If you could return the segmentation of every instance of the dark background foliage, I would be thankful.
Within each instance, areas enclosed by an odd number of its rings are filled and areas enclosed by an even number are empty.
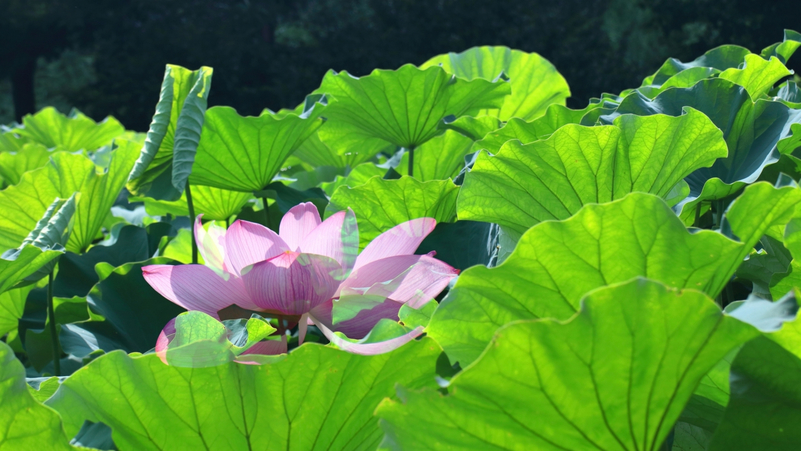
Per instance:
[[[543,55],[566,77],[573,94],[567,105],[582,108],[590,97],[639,85],[643,77],[656,70],[667,57],[691,60],[714,46],[732,42],[756,51],[782,38],[783,28],[800,28],[795,1],[709,0],[540,0],[497,2],[486,0],[275,0],[1,0],[0,5],[0,124],[51,104],[66,112],[72,105],[98,120],[112,114],[130,129],[145,131],[152,116],[166,62],[195,69],[204,64],[215,68],[210,104],[232,105],[242,114],[257,114],[265,108],[293,107],[318,85],[327,68],[364,75],[375,68],[396,68],[405,63],[419,64],[440,53],[464,50],[475,45],[503,45]],[[799,71],[799,57],[789,64]]]

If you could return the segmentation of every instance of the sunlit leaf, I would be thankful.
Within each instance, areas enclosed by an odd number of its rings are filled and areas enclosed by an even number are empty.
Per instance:
[[[342,154],[348,152],[379,148],[381,142],[405,148],[418,147],[439,133],[439,125],[444,117],[470,115],[483,109],[500,106],[510,91],[509,84],[502,81],[492,82],[481,79],[469,81],[451,75],[441,68],[433,67],[423,70],[411,65],[406,65],[396,70],[375,70],[370,75],[358,78],[345,72],[337,73],[329,70],[317,92],[332,96],[335,101],[326,108],[325,115],[330,121],[317,133],[322,141]]]
[[[459,219],[493,222],[510,228],[519,233],[544,220],[565,219],[576,213],[584,204],[610,202],[632,192],[650,192],[666,199],[676,184],[698,168],[712,165],[718,157],[726,156],[727,148],[720,131],[704,114],[689,109],[686,114],[675,118],[663,115],[642,117],[627,115],[618,117],[612,126],[587,127],[576,125],[563,126],[546,140],[523,145],[509,141],[494,157],[483,153],[466,176],[458,201]]]
[[[504,121],[514,118],[530,120],[541,116],[549,106],[554,104],[563,105],[570,92],[567,82],[551,63],[537,53],[528,53],[499,46],[482,46],[473,48],[457,54],[453,52],[433,57],[421,66],[422,69],[438,65],[458,77],[471,80],[480,78],[491,81],[503,75],[510,79],[512,93],[506,99],[500,109],[492,109],[485,112]]]
[[[67,115],[62,114],[52,107],[47,107],[34,114],[24,116],[22,126],[12,129],[14,133],[28,140],[42,145],[48,148],[55,148],[71,152],[82,150],[91,151],[110,144],[112,140],[125,132],[124,127],[114,118],[110,116],[98,123],[74,109]]]
[[[6,185],[15,185],[19,183],[23,174],[27,172],[44,166],[49,160],[51,153],[47,148],[40,144],[34,143],[30,143],[25,145],[16,152],[6,152],[0,153],[0,177]]]
[[[450,222],[455,216],[456,197],[459,189],[449,180],[422,182],[410,177],[403,177],[397,180],[384,180],[374,176],[365,184],[352,188],[341,186],[335,191],[326,210],[327,216],[335,212],[351,208],[355,213],[359,227],[359,235],[361,248],[365,246],[380,234],[394,226],[411,219],[426,217],[434,218],[439,222]]]
[[[588,295],[579,314],[565,323],[553,320],[517,322],[499,330],[492,344],[476,363],[455,377],[448,386],[446,396],[431,390],[400,392],[402,402],[384,401],[377,410],[388,438],[383,444],[389,449],[576,449],[657,450],[665,439],[700,380],[726,353],[759,334],[755,328],[723,314],[710,298],[694,290],[676,291],[656,282],[638,278],[628,283],[601,289]]]
[[[39,449],[56,450],[69,450],[74,448],[70,446],[59,415],[52,409],[41,404],[34,399],[28,391],[25,379],[25,369],[15,356],[13,351],[4,343],[0,342],[0,424],[3,424],[3,433],[0,437],[0,449],[7,450]]]
[[[160,95],[145,143],[141,150],[139,157],[129,175],[128,188],[133,194],[167,200],[174,200],[179,198],[184,189],[186,181],[191,172],[204,122],[213,69],[205,66],[193,71],[174,65],[167,64]]]
[[[224,449],[303,450],[374,449],[383,436],[372,413],[380,400],[393,394],[395,383],[418,388],[433,385],[435,362],[440,350],[432,341],[424,339],[390,353],[371,357],[351,354],[314,344],[303,345],[277,364],[256,366],[232,363],[210,368],[181,368],[165,365],[154,355],[130,357],[118,351],[99,358],[64,382],[57,393],[47,402],[62,415],[68,434],[77,432],[84,420],[102,421],[112,427],[114,442],[122,449]],[[112,405],[107,399],[118,399]]]
[[[646,277],[676,288],[695,288],[715,297],[720,293],[745,257],[770,227],[786,224],[795,213],[795,208],[801,201],[801,189],[789,187],[777,189],[763,181],[748,188],[726,213],[732,231],[742,242],[736,242],[710,230],[691,234],[663,201],[651,195],[635,193],[612,203],[587,205],[576,215],[565,221],[540,223],[523,235],[511,256],[497,268],[474,267],[464,272],[433,317],[426,332],[440,343],[453,361],[459,361],[463,366],[476,359],[489,341],[495,329],[514,320],[540,318],[566,319],[578,310],[580,299],[588,292],[599,287],[628,280],[634,277]]]
[[[300,115],[292,114],[279,116],[267,111],[256,117],[242,117],[231,107],[214,107],[208,110],[190,181],[194,185],[207,185],[222,189],[250,192],[261,190],[270,183],[288,156],[305,140],[322,125],[323,121],[319,116],[323,105],[314,104]]]

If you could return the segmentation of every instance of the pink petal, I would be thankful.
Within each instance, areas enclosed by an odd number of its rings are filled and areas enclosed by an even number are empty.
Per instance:
[[[340,263],[346,275],[353,268],[359,249],[358,227],[356,221],[355,215],[351,209],[336,213],[328,218],[308,234],[300,246],[300,251],[304,253],[322,255],[333,259]]]
[[[279,229],[279,234],[291,251],[298,251],[301,244],[306,237],[310,233],[322,222],[317,208],[312,202],[297,204],[283,216]]]
[[[251,354],[264,355],[275,355],[285,353],[287,352],[287,348],[286,343],[284,343],[280,340],[262,340],[249,348],[240,355],[247,355]]]
[[[259,224],[245,221],[237,220],[230,227],[225,237],[225,256],[226,266],[229,271],[238,276],[244,267],[272,258],[289,249],[280,236],[271,230]]]
[[[329,299],[336,291],[342,278],[340,265],[337,261],[325,256],[287,251],[272,259],[254,264],[242,277],[246,289],[257,306],[262,309],[279,312],[285,315],[301,315],[307,313],[313,308]]]
[[[153,288],[163,296],[174,303],[188,310],[195,310],[204,312],[215,318],[219,319],[217,311],[234,304],[246,309],[255,310],[256,306],[249,299],[240,278],[231,277],[227,281],[205,265],[150,265],[142,268],[144,278]]]
[[[358,257],[355,264],[354,269],[355,270],[371,262],[385,258],[400,255],[414,254],[420,244],[434,229],[436,225],[436,220],[432,218],[419,218],[405,222],[394,227],[381,234],[368,244]]]
[[[334,331],[342,332],[347,336],[353,338],[362,338],[370,332],[381,319],[390,319],[395,321],[399,320],[398,313],[402,305],[401,303],[390,300],[368,310],[366,309],[361,311],[353,318],[338,323],[333,326],[332,315],[332,311],[335,302],[345,302],[343,299],[335,301],[329,301],[318,306],[311,313],[315,319]]]
[[[374,355],[386,353],[396,349],[411,341],[422,334],[424,328],[420,326],[402,336],[381,342],[373,343],[354,343],[343,339],[336,335],[329,329],[319,321],[315,320],[315,324],[328,339],[332,343],[342,350],[350,353],[362,355]]]
[[[196,217],[194,231],[195,237],[198,249],[204,260],[206,265],[221,275],[226,272],[225,268],[224,251],[224,243],[226,231],[224,228],[219,226],[214,223],[210,223],[208,231],[202,226],[201,219],[204,214],[200,214]]]
[[[169,344],[174,337],[177,331],[175,327],[176,318],[172,318],[165,326],[158,337],[155,347],[155,352],[164,364],[168,366],[168,362],[166,358],[166,354]]]
[[[386,297],[395,301],[406,304],[415,309],[422,307],[443,291],[448,285],[450,281],[458,275],[460,271],[443,262],[425,254],[420,260],[403,279],[397,289]]]
[[[377,260],[367,264],[355,271],[341,284],[336,296],[341,296],[357,294],[382,296],[401,303],[407,303],[414,308],[418,308],[437,296],[459,272],[451,266],[428,255],[402,255]]]

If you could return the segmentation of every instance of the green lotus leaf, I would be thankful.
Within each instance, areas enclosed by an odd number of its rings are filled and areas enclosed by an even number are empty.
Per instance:
[[[298,146],[293,155],[302,161],[315,167],[324,166],[329,166],[337,168],[353,168],[372,159],[376,155],[385,150],[393,152],[395,147],[383,141],[377,140],[357,143],[351,148],[347,149],[344,153],[340,153],[330,147],[321,141],[316,131]]]
[[[569,86],[564,78],[549,61],[536,53],[529,53],[500,46],[484,46],[472,48],[458,54],[453,52],[435,56],[419,67],[425,69],[432,66],[441,66],[448,72],[466,80],[483,79],[491,81],[503,76],[509,77],[511,85],[511,95],[505,99],[500,109],[491,109],[482,113],[498,117],[501,121],[507,121],[512,118],[519,118],[525,120],[532,120],[544,114],[547,108],[552,104],[564,105],[566,98],[570,96]]]
[[[52,250],[63,251],[70,232],[70,222],[75,211],[75,193],[68,200],[56,198],[18,249],[6,251],[2,256],[7,259],[15,260],[15,254],[20,253],[25,246],[32,245],[44,251]],[[34,283],[46,276],[53,271],[58,259],[54,259],[24,279],[24,283]]]
[[[413,391],[404,389],[400,393],[402,402],[385,400],[376,411],[387,437],[384,444],[388,449],[572,449],[659,450],[703,376],[731,350],[759,334],[754,327],[723,314],[710,298],[695,290],[676,290],[646,279],[636,279],[624,284],[602,288],[587,295],[578,314],[566,323],[551,319],[519,322],[501,328],[483,356],[449,383],[446,396],[432,390]]]
[[[583,110],[573,110],[561,105],[553,105],[549,107],[543,116],[529,122],[516,118],[510,119],[502,128],[488,133],[480,140],[475,143],[474,150],[486,150],[495,155],[507,141],[516,140],[524,144],[546,139],[558,129],[567,124],[579,124],[588,111],[597,108],[599,104],[591,104]]]
[[[252,193],[221,189],[210,186],[198,185],[192,185],[191,189],[194,209],[196,214],[203,214],[205,220],[225,220],[238,213],[248,200],[252,198]],[[186,200],[186,193],[183,193],[180,199],[176,201],[167,201],[148,198],[130,197],[128,202],[144,202],[147,213],[154,216],[163,216],[169,214],[176,216],[187,216],[189,212]]]
[[[271,335],[276,329],[261,317],[255,316],[249,319],[233,320],[222,322],[202,312],[196,311],[189,311],[179,314],[175,319],[175,332],[164,354],[165,358],[170,365],[191,368],[213,367],[234,361],[252,346]],[[284,357],[274,356],[262,356],[248,356],[248,358],[257,357],[267,361],[276,361]],[[232,325],[232,330],[227,327]]]
[[[668,78],[662,85],[652,85],[640,87],[637,90],[650,98],[653,98],[660,93],[670,88],[687,88],[692,86],[702,79],[710,78],[722,72],[716,68],[698,66],[685,69]],[[623,96],[630,94],[624,91]]]
[[[25,377],[25,368],[16,358],[12,349],[4,343],[0,342],[0,424],[3,424],[3,433],[0,437],[0,449],[11,450],[45,449],[50,450],[73,450],[65,433],[59,415],[52,409],[41,404],[34,399],[29,392]]]
[[[446,130],[443,134],[436,136],[420,146],[414,151],[413,171],[414,177],[423,181],[452,179],[456,177],[464,166],[464,158],[471,150],[473,139],[451,130]],[[409,154],[407,151],[402,157],[396,169],[402,175],[408,175],[408,168]]]
[[[337,176],[334,181],[327,183],[323,183],[321,186],[328,196],[332,196],[336,189],[343,185],[350,188],[354,188],[363,184],[374,177],[383,177],[387,170],[379,167],[372,163],[362,163],[355,167],[345,176]]]
[[[381,148],[381,143],[414,149],[440,133],[439,125],[444,118],[451,116],[473,115],[482,109],[500,107],[510,91],[509,83],[479,79],[468,81],[449,74],[441,67],[418,68],[412,65],[405,65],[397,70],[375,70],[370,75],[358,78],[345,72],[339,73],[330,70],[325,76],[317,92],[332,96],[335,101],[326,108],[325,115],[330,121],[317,132],[320,139],[341,154],[357,150],[363,152],[367,149]]]
[[[100,334],[117,343],[127,352],[145,352],[153,348],[162,329],[167,322],[186,310],[161,297],[143,278],[141,267],[153,264],[173,264],[177,263],[165,257],[159,257],[141,262],[125,264],[115,268],[112,264],[104,263],[97,264],[95,268],[99,277],[99,281],[86,296],[94,314],[104,317],[103,321],[75,324],[74,332],[81,330],[93,334]],[[116,347],[104,350],[121,349]]]
[[[49,249],[45,250],[40,249],[32,245],[26,245],[8,256],[0,256],[0,293],[10,289],[51,262],[63,253],[62,251]]]
[[[83,151],[92,151],[104,146],[111,144],[112,140],[122,135],[125,131],[124,127],[114,118],[109,116],[101,122],[97,123],[74,108],[68,116],[60,113],[54,107],[47,107],[32,115],[23,116],[23,125],[12,129],[12,132],[32,142],[40,144],[50,149],[56,148],[70,152]]]
[[[35,285],[28,285],[18,288],[11,289],[0,293],[0,337],[8,333],[17,329],[19,319],[23,317],[26,300],[28,294]]]
[[[270,183],[290,154],[324,123],[319,116],[323,105],[314,104],[300,115],[292,114],[281,116],[266,111],[257,117],[242,117],[231,107],[214,107],[208,110],[190,181],[194,185],[207,185],[222,189],[249,192],[261,190]]]
[[[30,143],[30,140],[17,135],[9,128],[4,126],[0,126],[0,152],[17,152],[21,150],[24,145]]]
[[[146,140],[136,163],[130,172],[127,185],[129,190],[136,195],[165,200],[175,200],[179,198],[191,172],[204,122],[213,69],[205,66],[194,71],[175,65],[167,64],[159,98]]]
[[[437,357],[441,351],[430,339],[424,339],[405,346],[391,353],[369,357],[351,354],[315,344],[304,344],[282,361],[268,365],[244,365],[232,363],[210,368],[182,368],[164,365],[155,355],[130,357],[120,352],[113,352],[99,358],[65,381],[53,397],[46,402],[63,417],[67,433],[75,434],[85,419],[104,422],[112,428],[114,441],[120,449],[225,449],[304,450],[375,449],[383,436],[372,413],[382,398],[393,395],[395,383],[417,388],[433,385]],[[112,404],[107,399],[119,400]]]
[[[767,47],[761,52],[761,56],[766,59],[774,56],[778,58],[782,63],[786,63],[798,48],[801,47],[801,33],[785,28],[782,42],[775,43]]]
[[[796,207],[801,201],[801,189],[789,187],[777,189],[764,181],[750,186],[728,210],[727,217],[733,234],[741,239],[739,243],[709,230],[691,234],[662,200],[650,194],[633,193],[620,200],[605,204],[589,204],[569,219],[559,222],[542,222],[524,234],[507,260],[497,268],[473,267],[463,272],[433,317],[426,332],[443,346],[452,362],[457,361],[464,367],[478,357],[497,328],[514,320],[542,318],[566,319],[578,310],[580,299],[588,292],[599,287],[628,280],[634,277],[646,277],[676,288],[694,288],[715,297],[721,292],[745,257],[769,228],[786,224],[794,216]]]
[[[54,296],[65,298],[78,297],[85,297],[95,285],[101,280],[95,268],[99,263],[106,267],[116,268],[131,262],[141,262],[151,258],[162,248],[162,242],[177,234],[175,229],[169,224],[159,222],[150,224],[145,227],[126,225],[119,230],[114,243],[94,246],[85,253],[81,254],[66,252],[59,260],[59,267],[54,282],[53,288]],[[188,228],[181,231],[189,232]]]
[[[98,174],[96,166],[83,155],[64,152],[53,154],[50,162],[44,167],[24,174],[19,184],[0,191],[0,208],[5,213],[0,219],[0,249],[14,248],[18,246],[41,218],[55,198],[67,199],[75,192],[81,193],[73,220],[74,225],[66,248],[74,253],[84,251],[96,238],[108,215],[109,210],[116,200],[125,183],[126,177],[136,158],[138,147],[135,142],[115,140],[118,147],[112,151],[110,166],[105,174]]]
[[[683,71],[692,68],[699,67],[710,68],[719,71],[723,71],[730,68],[737,68],[751,52],[747,49],[743,47],[734,45],[723,45],[710,50],[698,58],[688,63],[684,63],[674,58],[670,58],[662,65],[658,71],[644,80],[642,86],[653,85],[660,86],[669,79]]]
[[[766,337],[760,337],[742,347],[731,367],[731,397],[721,423],[716,430],[708,450],[715,451],[745,449],[795,450],[801,440],[801,433],[796,426],[801,418],[801,360],[787,348],[783,347]],[[793,347],[797,350],[801,342],[796,340]]]
[[[458,199],[459,219],[494,222],[520,233],[543,220],[565,219],[573,215],[585,204],[609,202],[636,191],[647,192],[666,198],[678,182],[698,168],[712,165],[716,159],[726,155],[726,144],[719,129],[703,114],[689,109],[686,114],[675,118],[663,115],[642,117],[627,115],[618,117],[612,126],[587,127],[576,125],[563,126],[546,140],[523,145],[515,142],[507,142],[495,156],[481,154],[466,177]]]
[[[728,80],[736,84],[745,88],[753,100],[755,100],[767,93],[774,85],[778,81],[787,76],[792,74],[778,58],[772,57],[768,60],[754,54],[745,55],[744,67],[740,68],[731,68],[726,70],[719,74],[719,78]]]
[[[788,152],[787,147],[779,148],[781,141],[791,135],[791,125],[801,123],[801,110],[793,110],[780,102],[761,99],[753,103],[746,89],[727,80],[717,78],[702,80],[690,88],[679,88],[667,90],[651,100],[636,92],[623,100],[614,114],[600,117],[605,124],[618,114],[635,114],[643,116],[655,114],[682,115],[687,106],[696,109],[707,115],[716,126],[722,130],[729,151],[727,157],[718,159],[711,167],[699,169],[685,179],[691,187],[691,195],[683,205],[683,209],[692,209],[696,202],[714,200],[728,196],[746,184],[756,181],[766,166],[777,162],[782,152]],[[730,185],[726,187],[719,186],[713,190],[718,197],[704,197],[702,193],[707,182]]]
[[[356,216],[359,228],[360,245],[362,248],[379,235],[394,226],[412,219],[430,217],[440,222],[449,222],[453,220],[456,212],[456,200],[459,189],[451,180],[438,180],[423,182],[407,176],[396,180],[385,180],[374,176],[365,184],[352,188],[341,186],[335,191],[326,210],[326,216],[349,208],[353,210]]]
[[[450,121],[445,121],[440,127],[447,130],[452,130],[470,138],[471,140],[476,141],[481,139],[489,133],[500,128],[502,124],[500,120],[492,116],[483,116],[477,117],[463,116]]]
[[[40,144],[36,143],[28,143],[16,152],[6,152],[0,153],[0,177],[6,185],[18,185],[23,174],[32,170],[45,166],[49,160],[51,153],[47,148]]]

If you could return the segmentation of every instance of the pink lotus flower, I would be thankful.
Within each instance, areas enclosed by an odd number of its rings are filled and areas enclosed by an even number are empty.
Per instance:
[[[377,354],[393,350],[420,335],[423,329],[419,327],[402,336],[379,343],[355,343],[336,336],[334,330],[356,339],[364,338],[382,317],[397,320],[400,307],[405,304],[413,308],[422,306],[443,290],[459,271],[429,255],[413,255],[419,245],[434,228],[437,221],[431,218],[414,219],[396,226],[377,237],[359,254],[358,226],[352,210],[338,212],[322,222],[316,207],[310,202],[293,207],[282,219],[278,234],[259,224],[238,220],[227,230],[213,224],[205,231],[198,216],[195,225],[195,236],[206,265],[154,265],[143,267],[144,279],[164,297],[188,310],[201,311],[218,319],[230,312],[242,309],[279,319],[281,334],[287,328],[299,324],[299,343],[303,341],[308,324],[315,324],[331,342],[344,350],[359,354]],[[175,333],[170,323],[160,337],[157,352],[165,350],[170,332]],[[286,352],[284,333],[282,350],[270,349],[269,353]]]

